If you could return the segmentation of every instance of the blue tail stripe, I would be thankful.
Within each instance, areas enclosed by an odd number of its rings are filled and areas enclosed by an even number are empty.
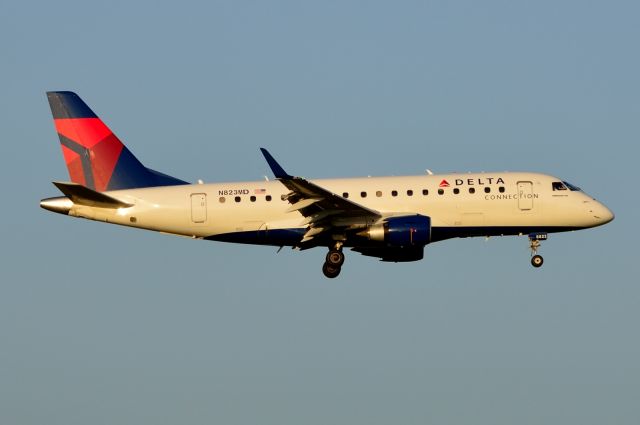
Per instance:
[[[76,93],[68,91],[60,91],[58,92],[47,92],[48,99],[54,119],[85,118],[98,118],[95,114]]]
[[[107,190],[118,190],[145,187],[167,186],[189,184],[182,180],[156,172],[147,168],[125,147],[122,151],[108,185]]]

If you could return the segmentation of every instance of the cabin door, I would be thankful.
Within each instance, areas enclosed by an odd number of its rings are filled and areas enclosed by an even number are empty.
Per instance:
[[[533,197],[532,182],[522,181],[517,183],[518,193],[518,205],[520,210],[531,210],[533,207]]]
[[[194,194],[191,194],[191,214],[192,222],[197,223],[203,223],[207,220],[207,215],[206,194],[202,193],[198,193]]]

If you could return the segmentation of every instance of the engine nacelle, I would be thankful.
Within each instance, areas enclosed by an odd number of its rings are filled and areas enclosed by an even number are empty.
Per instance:
[[[365,232],[359,233],[373,241],[386,243],[390,247],[400,247],[423,246],[429,243],[431,239],[431,222],[430,217],[421,215],[406,216],[391,217],[380,223],[370,226]]]

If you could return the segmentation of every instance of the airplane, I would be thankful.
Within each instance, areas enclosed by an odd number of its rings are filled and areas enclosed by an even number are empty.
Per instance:
[[[345,259],[344,248],[387,262],[409,262],[423,259],[425,245],[454,238],[524,235],[528,236],[532,266],[541,267],[544,261],[537,251],[550,233],[580,230],[603,225],[615,219],[612,211],[577,187],[555,176],[526,172],[498,172],[435,174],[429,171],[426,175],[311,180],[289,174],[265,148],[261,151],[276,180],[203,184],[202,180],[193,184],[145,167],[77,94],[67,91],[52,91],[47,95],[71,182],[52,182],[65,195],[41,200],[40,206],[47,210],[75,217],[206,240],[305,249],[324,246],[328,250],[321,270],[327,278],[336,278],[340,273]]]

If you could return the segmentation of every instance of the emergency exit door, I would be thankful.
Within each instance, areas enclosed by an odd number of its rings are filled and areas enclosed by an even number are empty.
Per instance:
[[[532,182],[521,182],[523,181],[517,183],[518,191],[518,205],[520,210],[531,210],[533,207],[533,197]]]
[[[203,223],[207,220],[207,215],[206,194],[202,193],[197,193],[195,194],[191,194],[191,218],[194,223]]]

